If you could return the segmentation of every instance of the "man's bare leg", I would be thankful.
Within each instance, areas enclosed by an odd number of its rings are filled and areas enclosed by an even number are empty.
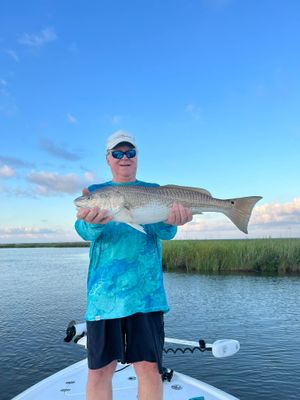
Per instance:
[[[117,361],[114,361],[102,368],[98,369],[88,369],[88,379],[86,391],[86,400],[112,400],[112,377],[114,373],[116,367]]]
[[[163,400],[163,385],[161,377],[159,373],[157,364],[153,362],[142,361],[134,363],[135,370],[138,380],[138,400]]]

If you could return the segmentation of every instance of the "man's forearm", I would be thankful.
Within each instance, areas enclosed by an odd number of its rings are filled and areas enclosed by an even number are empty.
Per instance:
[[[88,223],[82,220],[78,219],[75,223],[75,228],[80,237],[82,237],[84,240],[91,241],[95,240],[100,236],[104,229],[105,225],[101,224],[94,224]]]

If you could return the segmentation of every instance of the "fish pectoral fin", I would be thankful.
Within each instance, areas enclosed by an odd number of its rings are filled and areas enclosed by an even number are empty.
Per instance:
[[[123,204],[117,209],[116,209],[112,215],[113,215],[114,220],[121,222],[133,221],[132,220],[132,214],[130,206],[127,204]]]
[[[143,233],[143,234],[147,234],[143,227],[140,225],[129,221],[133,221],[131,209],[130,209],[129,205],[123,204],[114,214],[113,218],[115,221],[124,223],[137,230]]]
[[[191,190],[199,193],[199,192],[208,196],[212,197],[211,193],[207,190],[202,188],[198,188],[186,186],[172,185],[174,184],[167,184],[169,185],[164,185],[159,187],[164,188],[184,189]]]
[[[119,208],[115,210],[110,212],[110,215],[114,217],[118,215],[123,209],[124,208],[119,207]]]
[[[137,224],[131,223],[126,222],[126,224],[139,231],[145,234],[147,234],[143,227],[142,226]]]
[[[112,215],[114,217],[118,217],[126,215],[126,217],[129,216],[131,216],[131,214],[129,206],[125,204],[123,204],[120,206],[112,212],[109,214]],[[118,218],[115,219],[118,220]],[[121,220],[120,222],[122,222]]]

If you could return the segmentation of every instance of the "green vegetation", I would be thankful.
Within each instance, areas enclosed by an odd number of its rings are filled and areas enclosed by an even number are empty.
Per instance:
[[[300,274],[300,239],[246,239],[244,240],[197,240],[167,241],[163,243],[163,266],[165,270],[170,271],[178,270],[186,272],[211,273],[241,273],[282,274]]]
[[[219,274],[220,273],[250,273],[273,274],[300,274],[300,239],[246,239],[242,240],[176,240],[163,242],[163,266],[165,271],[178,271]],[[59,247],[89,247],[89,242],[68,242],[64,243],[35,243],[13,244],[0,244],[0,248]]]

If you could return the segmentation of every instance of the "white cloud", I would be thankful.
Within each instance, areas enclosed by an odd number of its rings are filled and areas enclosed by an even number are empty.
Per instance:
[[[19,187],[7,187],[3,189],[3,194],[10,197],[19,197],[24,198],[22,197],[29,198],[37,198],[37,196],[33,189],[29,187],[23,187],[17,186]]]
[[[35,227],[11,227],[9,228],[0,228],[0,235],[3,236],[25,235],[28,236],[46,234],[52,233],[56,233],[58,231],[54,229]]]
[[[193,104],[189,104],[185,106],[185,111],[189,114],[195,119],[197,119],[201,118],[202,114],[202,111],[200,107],[196,106]]]
[[[19,37],[18,42],[19,43],[25,46],[38,48],[56,40],[57,36],[55,30],[52,28],[44,28],[40,33],[36,34],[30,34],[25,32]]]
[[[78,48],[77,42],[72,42],[69,47],[69,49],[68,47],[69,52],[74,54],[78,53],[79,49]]]
[[[28,175],[27,180],[35,185],[35,193],[42,196],[49,196],[65,194],[73,194],[81,192],[81,190],[92,182],[94,175],[90,172],[86,172],[83,178],[73,173],[65,175],[60,175],[54,172],[43,172],[33,172]]]
[[[65,148],[64,146],[55,144],[51,139],[43,138],[41,139],[40,140],[39,147],[44,150],[48,153],[56,157],[66,160],[75,161],[80,159],[81,157],[80,155],[76,153]]]
[[[15,100],[13,96],[10,92],[8,88],[8,84],[6,80],[4,79],[0,79],[0,113],[6,117],[10,117],[15,115],[17,113],[18,109],[17,104],[16,106]]]
[[[14,176],[15,176],[16,173],[15,173],[14,169],[7,165],[4,165],[0,167],[0,178],[10,178]]]
[[[84,178],[86,182],[88,182],[93,183],[91,182],[95,181],[95,174],[92,172],[89,171],[84,173]]]
[[[76,117],[69,113],[67,115],[67,119],[70,124],[76,124],[77,122],[77,121]]]
[[[15,104],[13,100],[10,100],[4,103],[0,104],[0,114],[4,115],[3,116],[8,118],[13,117],[17,114],[19,109],[18,108],[16,104]]]
[[[117,124],[121,123],[122,119],[122,116],[118,115],[113,115],[111,119],[113,125],[117,125]]]
[[[36,226],[13,226],[15,227],[0,228],[0,239],[2,243],[28,243],[37,242],[39,243],[46,242],[76,241],[78,238],[72,228],[68,231],[66,229],[58,228],[48,228]]]
[[[0,161],[1,163],[9,165],[11,167],[19,168],[20,167],[33,167],[34,165],[33,163],[16,158],[7,156],[1,156],[0,154]]]
[[[16,226],[4,228],[0,228],[0,241],[3,243],[31,243],[38,242],[36,243],[55,242],[70,242],[79,241],[80,239],[73,228],[73,224],[68,227],[64,226],[63,228],[56,227],[52,228],[48,228],[36,226]]]
[[[17,54],[14,50],[10,49],[5,49],[7,50],[4,50],[14,61],[19,62],[19,58]]]
[[[6,97],[10,97],[11,95],[11,94],[8,89],[8,82],[4,79],[0,79],[0,95]]]
[[[258,224],[270,224],[279,223],[300,224],[300,197],[296,197],[290,202],[282,204],[280,203],[271,203],[259,206],[256,207],[253,214],[253,223]]]

